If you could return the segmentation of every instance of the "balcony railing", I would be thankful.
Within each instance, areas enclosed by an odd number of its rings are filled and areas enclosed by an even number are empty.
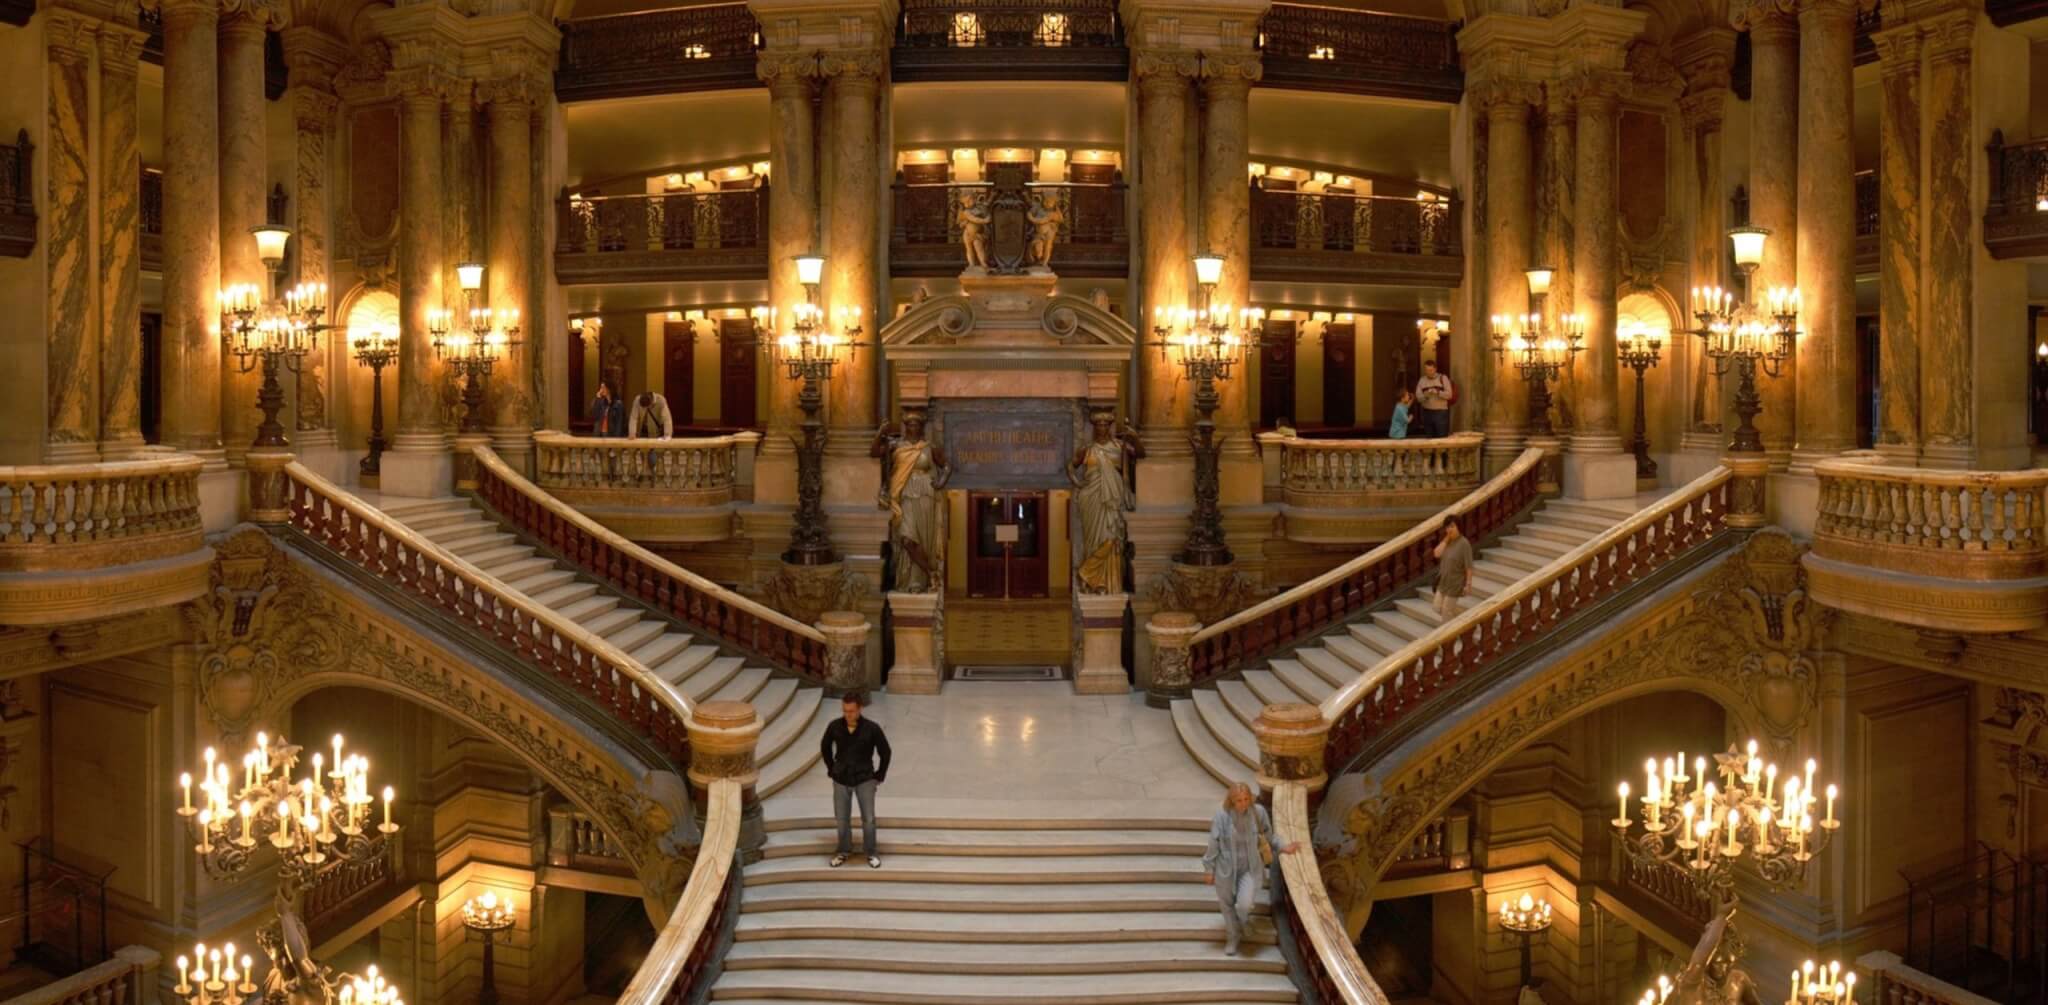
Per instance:
[[[1877,172],[1873,169],[1856,172],[1854,180],[1855,216],[1855,261],[1857,274],[1875,274],[1879,267],[1878,248],[1880,229],[1880,207]]]
[[[563,102],[607,98],[755,87],[761,86],[755,70],[759,26],[744,3],[728,3],[570,20],[562,24],[561,53],[555,80],[556,95]]]
[[[1273,190],[1255,186],[1252,193],[1254,236],[1252,267],[1253,279],[1302,282],[1326,281],[1455,287],[1463,270],[1456,199],[1414,198]]]
[[[891,273],[900,276],[954,276],[966,266],[958,210],[963,194],[986,188],[993,214],[1013,213],[1021,217],[1015,234],[1029,234],[1028,226],[1020,221],[1035,194],[1052,191],[1065,217],[1052,251],[1051,269],[1063,276],[1112,277],[1129,275],[1129,244],[1125,211],[1127,188],[1122,180],[1106,183],[1030,183],[1026,185],[975,183],[910,184],[899,180],[894,187],[895,208],[891,244]],[[994,258],[1022,257],[1022,247],[1007,249],[991,244]],[[1000,234],[1005,228],[995,225],[989,229]]]
[[[162,272],[163,190],[163,173],[158,170],[145,168],[140,177],[139,219],[140,223],[140,258],[143,271]]]
[[[762,434],[748,430],[730,435],[659,440],[578,437],[550,431],[536,433],[536,484],[556,498],[635,541],[694,542],[730,539],[732,532],[732,505],[736,499],[750,497],[754,452]]]
[[[1125,80],[1129,61],[1114,0],[903,0],[891,62],[891,77],[898,82],[984,80]]]
[[[1469,868],[1471,864],[1471,815],[1466,809],[1455,809],[1445,815],[1434,819],[1412,838],[1407,847],[1400,852],[1389,871],[1389,876],[1408,876]]]
[[[67,977],[49,983],[7,1000],[0,1005],[148,1005],[157,1001],[161,957],[155,950],[140,946],[125,946],[115,952],[112,958]]]
[[[1867,954],[1857,959],[1855,968],[1868,979],[1873,1001],[1886,1005],[1994,1005],[1996,1001],[1940,980],[1906,965],[1896,953],[1880,951]]]
[[[584,812],[568,805],[555,805],[548,809],[547,856],[549,865],[582,871],[621,875],[632,874],[631,864],[621,849],[602,828]]]
[[[564,284],[756,279],[766,276],[767,186],[747,189],[644,195],[581,197],[566,195],[558,201],[557,279]]]
[[[1711,894],[1703,891],[1687,866],[1659,860],[1645,861],[1631,855],[1622,854],[1613,859],[1619,886],[1624,892],[1631,892],[1697,926],[1704,925],[1712,918],[1714,907]]]
[[[1260,444],[1269,461],[1270,481],[1282,503],[1285,533],[1290,540],[1315,543],[1352,543],[1387,540],[1440,510],[1481,484],[1481,434],[1462,433],[1443,438],[1346,440],[1303,439],[1275,434],[1260,434]]]
[[[37,236],[37,219],[34,207],[33,164],[33,145],[23,128],[13,144],[0,144],[0,256],[25,257],[33,250]]]
[[[192,456],[177,455],[143,460],[90,464],[0,467],[0,624],[50,624],[181,602],[204,592],[211,555],[204,546],[198,486],[201,460]],[[103,588],[80,587],[61,600],[37,576],[51,573],[93,577]]]
[[[2006,146],[2001,130],[1994,130],[1987,150],[1990,175],[1989,195],[1983,226],[1986,248],[1995,259],[2048,255],[2048,137]]]
[[[1263,52],[1262,85],[1302,89],[1454,102],[1462,96],[1463,77],[1455,42],[1456,24],[1437,20],[1317,6],[1273,3],[1259,26]]]

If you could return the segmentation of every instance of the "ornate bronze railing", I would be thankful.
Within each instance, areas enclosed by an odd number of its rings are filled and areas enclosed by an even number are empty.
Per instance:
[[[33,163],[34,146],[26,130],[22,128],[13,144],[0,144],[0,256],[25,257],[33,250],[37,235],[37,217],[34,206]]]
[[[736,857],[741,821],[741,788],[738,782],[720,778],[709,785],[702,842],[683,894],[634,977],[617,1000],[618,1005],[684,1005],[701,1000],[715,977],[724,942],[729,936],[728,922],[738,912],[741,883]]]
[[[365,860],[348,860],[322,874],[319,881],[305,891],[303,914],[316,931],[328,929],[335,923],[346,918],[336,917],[351,907],[357,906],[381,894],[394,891],[396,875],[392,854]]]
[[[1690,549],[1725,531],[1730,501],[1730,471],[1717,468],[1587,542],[1385,658],[1370,671],[1336,690],[1322,702],[1324,720],[1330,725],[1324,760],[1332,774],[1350,769],[1370,738],[1399,725],[1416,709],[1515,652],[1522,643],[1537,638],[1566,619],[1643,580]]]
[[[900,82],[931,81],[1048,79],[1124,81],[1128,73],[1128,57],[1114,0],[903,0],[891,62],[891,78]]]
[[[1617,855],[1614,860],[1619,886],[1623,892],[1632,891],[1698,925],[1703,925],[1712,918],[1714,907],[1711,892],[1703,888],[1691,875],[1686,865],[1659,860],[1646,860],[1634,855]]]
[[[1439,101],[1456,103],[1463,93],[1463,76],[1455,40],[1456,24],[1438,20],[1318,6],[1273,3],[1259,24],[1263,69],[1261,85]]]
[[[562,23],[561,53],[555,77],[556,96],[563,102],[606,98],[760,87],[755,67],[760,27],[744,3],[727,3],[575,19]]]
[[[1432,552],[1446,512],[1458,513],[1464,534],[1479,540],[1503,528],[1539,498],[1542,451],[1530,448],[1500,474],[1434,516],[1419,523],[1397,537],[1328,572],[1197,632],[1190,643],[1190,674],[1199,685],[1322,634],[1417,582],[1436,565]]]
[[[310,541],[374,577],[432,607],[583,696],[648,741],[677,768],[688,764],[689,700],[671,690],[626,653],[549,608],[536,603],[295,462],[286,467],[287,524]]]
[[[1866,954],[1856,960],[1855,969],[1867,979],[1872,1001],[1885,1005],[1996,1005],[1995,1000],[1942,981],[1909,966],[1895,953],[1879,951]]]
[[[1063,276],[1106,277],[1128,274],[1129,244],[1126,210],[1127,185],[1120,179],[1110,183],[1030,183],[1026,185],[997,185],[983,182],[963,183],[909,184],[899,179],[894,186],[890,269],[897,276],[956,276],[966,265],[959,211],[962,194],[986,190],[996,212],[1024,213],[1034,193],[1052,192],[1064,216],[1052,253],[1051,269]],[[1022,223],[1020,232],[1028,236],[1030,225]],[[1004,250],[992,246],[991,253],[1001,256]],[[1021,247],[1010,252],[1022,255]]]
[[[583,197],[568,193],[558,200],[557,277],[564,283],[702,280],[760,278],[766,275],[766,238],[768,187],[764,184],[754,188],[699,192]]]
[[[1988,146],[1989,194],[1983,224],[1985,246],[1994,258],[2005,259],[2048,254],[2048,137],[2007,146],[2001,130],[1994,130]]]
[[[1252,194],[1254,237],[1252,268],[1255,280],[1377,282],[1455,286],[1462,272],[1463,262],[1458,223],[1459,203],[1453,198],[1416,198],[1301,192],[1254,187]]]
[[[125,946],[115,951],[112,958],[67,977],[49,983],[7,1000],[0,1005],[147,1005],[156,1001],[161,957],[155,950],[140,946]]]
[[[1387,1005],[1387,997],[1368,972],[1351,941],[1343,918],[1338,914],[1322,881],[1314,853],[1306,787],[1297,782],[1283,782],[1274,789],[1272,797],[1272,820],[1278,844],[1300,843],[1298,852],[1277,856],[1285,888],[1275,893],[1275,920],[1286,927],[1295,947],[1294,976],[1297,984],[1324,1005]]]
[[[475,448],[477,496],[505,521],[577,567],[676,622],[773,667],[817,683],[824,683],[828,672],[827,643],[822,632],[660,558],[544,492],[504,464],[488,446]]]

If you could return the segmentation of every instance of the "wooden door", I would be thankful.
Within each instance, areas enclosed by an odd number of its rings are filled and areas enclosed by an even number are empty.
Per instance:
[[[974,493],[968,495],[968,595],[972,598],[1011,599],[1042,598],[1049,595],[1049,565],[1047,495],[1042,492]]]
[[[1356,425],[1356,354],[1354,324],[1331,322],[1323,328],[1323,425],[1332,428],[1346,428]]]
[[[664,361],[662,394],[667,400],[674,423],[678,428],[690,425],[693,419],[694,377],[694,327],[689,321],[664,323]]]
[[[1296,331],[1298,322],[1290,320],[1267,320],[1265,330],[1268,340],[1261,350],[1260,401],[1259,429],[1272,429],[1283,419],[1294,417]]]
[[[750,320],[745,318],[727,318],[720,322],[720,426],[727,428],[753,428],[758,426],[757,407],[758,358],[760,354]]]

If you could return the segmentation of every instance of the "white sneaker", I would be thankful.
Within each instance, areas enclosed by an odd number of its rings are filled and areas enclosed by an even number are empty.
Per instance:
[[[870,854],[866,860],[870,868],[879,869],[882,863],[878,855]]]

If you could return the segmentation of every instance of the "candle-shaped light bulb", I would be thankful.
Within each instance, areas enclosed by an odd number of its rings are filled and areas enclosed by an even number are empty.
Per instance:
[[[1831,784],[1825,789],[1826,803],[1826,812],[1824,820],[1824,826],[1833,826],[1835,822],[1834,805],[1838,792],[1837,785]]]
[[[394,795],[393,787],[387,786],[382,789],[383,813],[383,824],[388,828],[391,823],[391,806]]]
[[[242,832],[241,836],[244,842],[252,840],[253,815],[251,804],[245,800],[240,803],[239,810],[242,821]]]
[[[1620,806],[1619,813],[1615,822],[1616,826],[1626,827],[1629,821],[1628,810],[1628,804],[1630,788],[1627,782],[1621,782],[1618,787]]]
[[[189,812],[192,808],[191,792],[192,784],[192,777],[190,772],[180,774],[180,783],[183,794],[183,809]]]
[[[179,979],[176,991],[181,994],[186,993],[189,989],[188,978],[189,958],[180,954],[176,959],[176,963],[179,973]]]

